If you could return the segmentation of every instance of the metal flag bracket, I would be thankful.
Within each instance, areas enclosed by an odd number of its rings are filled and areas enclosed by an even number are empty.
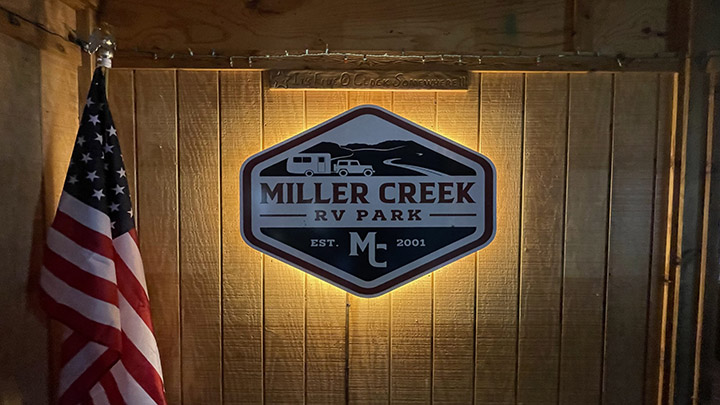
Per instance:
[[[97,62],[101,67],[110,68],[112,65],[112,59],[117,46],[115,38],[107,24],[102,24],[102,25],[94,29],[87,42],[76,40],[85,51],[92,54],[96,54],[97,58]]]

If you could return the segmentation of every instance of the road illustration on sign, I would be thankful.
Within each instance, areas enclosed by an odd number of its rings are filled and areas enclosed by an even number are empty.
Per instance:
[[[493,164],[482,155],[377,106],[359,106],[257,154],[246,161],[241,170],[241,229],[243,237],[250,246],[357,295],[368,297],[378,296],[481,248],[492,240],[495,230],[495,173]]]

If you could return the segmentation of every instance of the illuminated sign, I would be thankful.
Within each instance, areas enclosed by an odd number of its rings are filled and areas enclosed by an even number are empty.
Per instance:
[[[243,237],[248,244],[265,253],[359,296],[371,297],[380,295],[486,246],[493,238],[496,226],[495,207],[495,173],[493,164],[482,155],[379,107],[366,105],[352,109],[249,158],[241,168],[241,228]]]

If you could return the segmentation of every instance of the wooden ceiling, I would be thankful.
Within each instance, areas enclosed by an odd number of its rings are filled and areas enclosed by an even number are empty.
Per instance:
[[[214,52],[219,55],[240,55],[309,50],[361,50],[366,51],[470,53],[520,52],[530,54],[570,51],[616,52],[650,54],[667,51],[668,0],[632,0],[620,2],[612,0],[519,0],[456,0],[448,1],[426,0],[345,0],[341,1],[305,0],[250,0],[238,1],[216,0],[106,0],[100,2],[98,20],[113,25],[122,56],[149,58],[153,54],[208,55]]]

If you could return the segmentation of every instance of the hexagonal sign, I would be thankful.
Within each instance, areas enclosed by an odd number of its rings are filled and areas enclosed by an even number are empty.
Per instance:
[[[493,239],[495,230],[495,169],[489,159],[444,137],[377,106],[365,105],[347,111],[319,125],[247,159],[241,170],[241,229],[244,240],[256,249],[359,296],[369,297],[378,296],[484,247]]]

